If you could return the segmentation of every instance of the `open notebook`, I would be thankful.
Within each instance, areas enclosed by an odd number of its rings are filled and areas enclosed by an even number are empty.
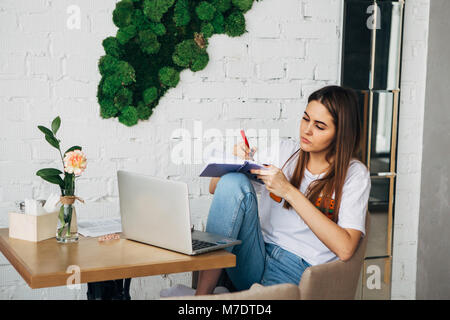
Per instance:
[[[250,160],[246,160],[240,159],[236,157],[232,158],[227,158],[225,159],[220,157],[214,158],[214,157],[209,159],[209,163],[203,169],[199,176],[204,177],[220,177],[227,173],[232,172],[240,172],[246,174],[250,179],[264,185],[264,182],[261,180],[256,178],[255,174],[250,173],[250,169],[266,169],[263,165],[257,162]]]

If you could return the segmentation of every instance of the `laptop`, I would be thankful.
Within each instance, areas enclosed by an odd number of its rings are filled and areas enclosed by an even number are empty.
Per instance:
[[[121,221],[122,225],[122,236],[127,239],[144,243],[182,253],[189,255],[195,255],[240,244],[240,240],[191,229],[188,193],[188,187],[186,183],[178,181],[174,181],[127,171],[119,170],[117,171]]]

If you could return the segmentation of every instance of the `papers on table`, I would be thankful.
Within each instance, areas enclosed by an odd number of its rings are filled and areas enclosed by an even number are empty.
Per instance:
[[[118,218],[108,218],[92,220],[86,220],[78,222],[78,233],[79,233],[86,237],[96,237],[108,234],[122,232],[121,219],[120,217]]]

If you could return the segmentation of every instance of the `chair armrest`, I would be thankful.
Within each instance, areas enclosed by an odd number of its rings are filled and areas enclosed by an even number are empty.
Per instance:
[[[291,284],[282,284],[265,287],[258,284],[254,284],[250,289],[242,291],[231,293],[217,294],[196,296],[192,296],[172,297],[164,298],[161,300],[298,300],[300,296],[299,295],[299,289],[297,285]]]
[[[339,260],[310,267],[305,270],[303,274],[299,285],[300,293],[300,299],[305,300],[321,300],[325,299],[332,300],[353,300],[355,297],[356,289],[362,266],[360,263],[359,268],[355,268],[355,266],[350,266],[348,262]]]

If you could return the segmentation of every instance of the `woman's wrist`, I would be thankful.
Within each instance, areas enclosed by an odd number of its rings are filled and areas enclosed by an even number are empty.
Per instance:
[[[284,199],[289,202],[291,202],[296,193],[300,192],[299,190],[295,188],[290,182],[285,193]]]

